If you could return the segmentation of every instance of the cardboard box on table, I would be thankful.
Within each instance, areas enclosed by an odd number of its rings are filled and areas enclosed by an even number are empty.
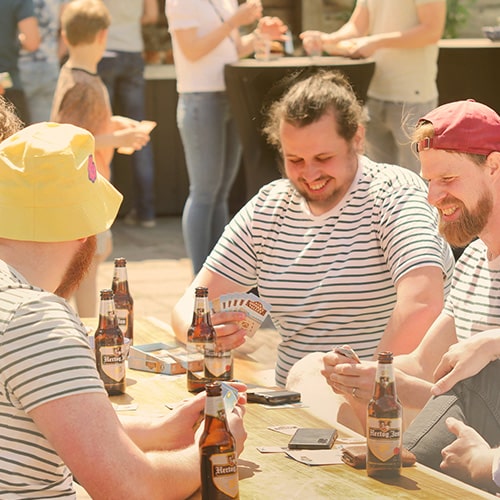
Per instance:
[[[128,362],[128,368],[172,375],[186,373],[186,369],[188,365],[186,348],[182,346],[162,343],[147,344],[134,346],[130,347]],[[203,370],[203,355],[200,353],[195,359],[191,359],[189,363],[191,371],[199,371]]]

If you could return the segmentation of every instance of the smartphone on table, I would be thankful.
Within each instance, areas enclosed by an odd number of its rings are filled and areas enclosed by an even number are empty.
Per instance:
[[[337,430],[334,428],[298,428],[288,443],[288,449],[308,449],[312,450],[317,449],[328,449],[332,447],[337,437]]]

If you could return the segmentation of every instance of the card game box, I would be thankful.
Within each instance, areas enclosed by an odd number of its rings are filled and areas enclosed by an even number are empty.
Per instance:
[[[129,368],[139,370],[172,375],[185,373],[188,365],[187,352],[183,346],[160,343],[131,346],[129,354],[128,363]],[[193,371],[199,371],[203,369],[203,357],[201,354],[189,362]]]

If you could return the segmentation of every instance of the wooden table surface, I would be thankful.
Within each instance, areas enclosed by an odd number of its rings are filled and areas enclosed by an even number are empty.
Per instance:
[[[364,470],[356,470],[344,464],[324,466],[309,466],[289,458],[283,453],[260,453],[256,448],[262,446],[286,446],[289,436],[268,429],[269,426],[286,425],[295,425],[303,427],[325,427],[324,422],[315,417],[306,408],[266,409],[263,405],[248,404],[244,422],[248,433],[245,449],[239,459],[240,499],[298,499],[305,500],[327,498],[352,499],[379,499],[383,498],[414,499],[456,499],[496,498],[488,494],[418,464],[404,469],[401,477],[390,480],[369,478]],[[127,374],[127,394],[110,397],[112,402],[118,405],[132,403],[138,404],[137,410],[128,414],[163,414],[170,411],[165,405],[179,401],[188,396],[185,375],[169,376],[128,369]],[[135,345],[170,340],[172,335],[168,325],[151,319],[135,320]],[[247,355],[245,359],[235,358],[235,377],[250,383],[259,383],[259,367]],[[348,429],[338,425],[339,439],[356,436]],[[79,489],[77,499],[89,498]],[[86,320],[85,324],[94,327],[96,321]]]

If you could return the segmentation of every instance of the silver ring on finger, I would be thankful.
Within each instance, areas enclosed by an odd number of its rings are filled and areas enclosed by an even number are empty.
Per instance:
[[[352,396],[355,398],[357,398],[356,392],[358,389],[357,387],[353,387],[352,392]]]

